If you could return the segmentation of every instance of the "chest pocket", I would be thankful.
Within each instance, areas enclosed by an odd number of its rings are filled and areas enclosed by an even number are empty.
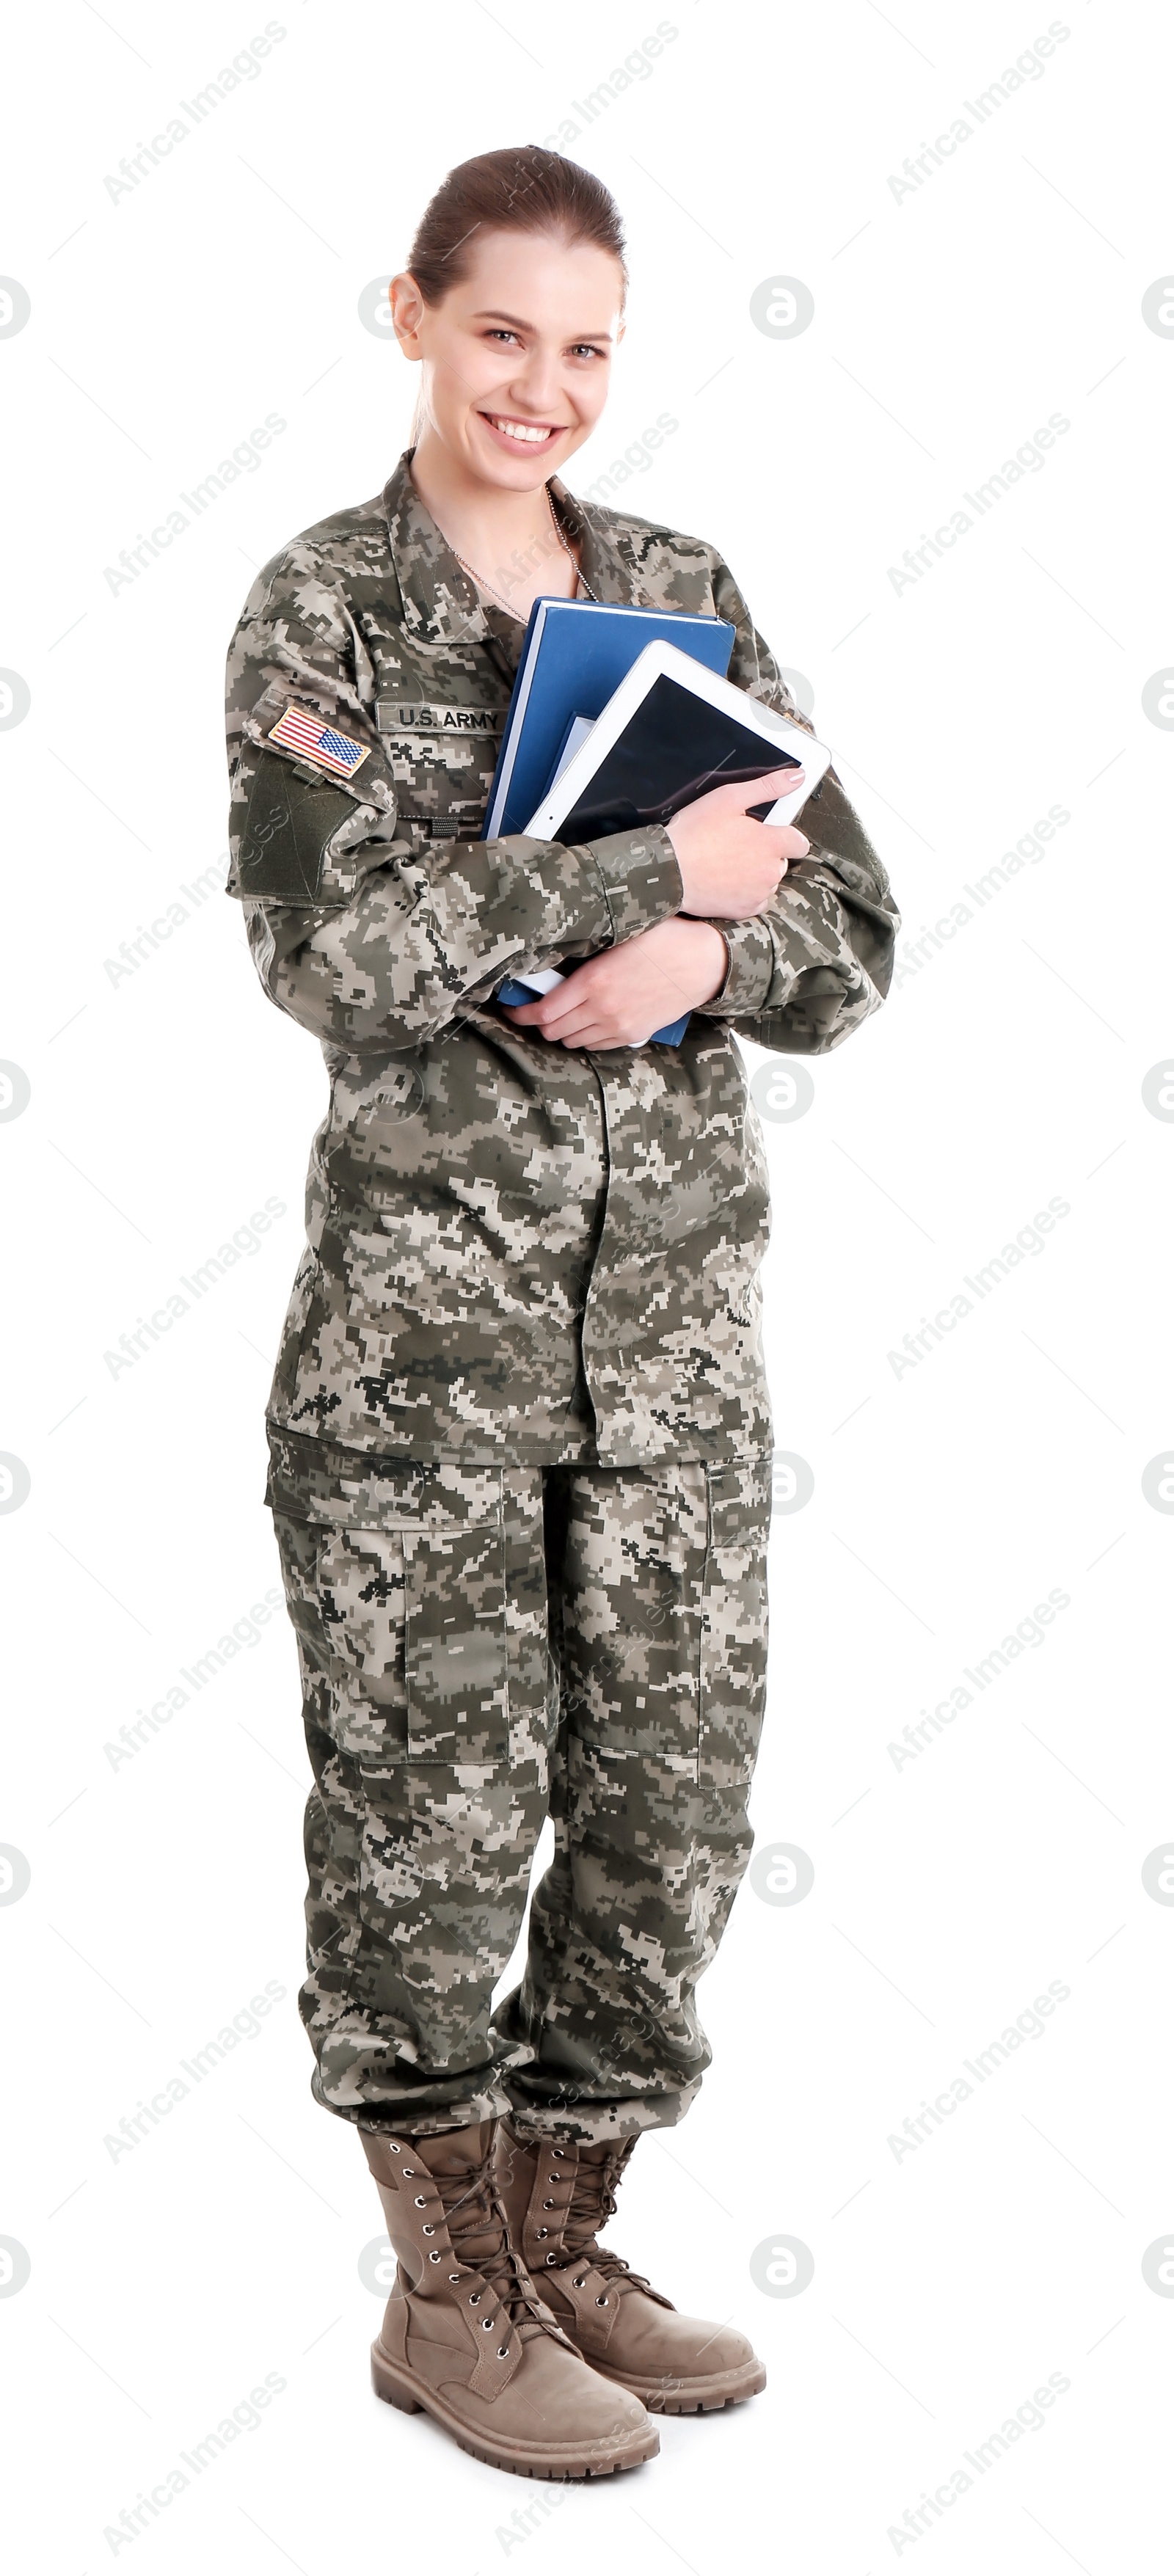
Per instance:
[[[505,709],[464,705],[407,703],[379,700],[377,719],[386,765],[394,781],[399,816],[431,828],[437,835],[474,833],[484,818],[504,729]]]

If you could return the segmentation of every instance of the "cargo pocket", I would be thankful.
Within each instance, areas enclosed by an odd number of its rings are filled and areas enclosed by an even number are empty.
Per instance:
[[[765,1461],[741,1466],[713,1467],[706,1470],[708,1494],[708,1542],[703,1586],[699,1708],[699,1779],[715,1787],[734,1786],[752,1779],[765,1705],[767,1637],[766,1545],[770,1513],[770,1465]]]
[[[408,1760],[425,1763],[500,1765],[508,1757],[508,1693],[504,1534],[499,1521],[470,1526],[433,1526],[403,1533],[405,1594],[405,1676]]]
[[[405,1608],[405,1571],[402,1533],[371,1530],[324,1529],[318,1533],[316,1590],[323,1635],[339,1684],[335,1691],[332,1733],[340,1751],[367,1772],[409,1759],[404,1646]]]
[[[323,1532],[318,1556],[317,1589],[323,1629],[334,1662],[343,1672],[333,1730],[338,1746],[368,1775],[398,1764],[502,1764],[507,1757],[509,1709],[503,1532],[496,1520],[469,1525],[442,1523],[389,1531],[360,1529]]]

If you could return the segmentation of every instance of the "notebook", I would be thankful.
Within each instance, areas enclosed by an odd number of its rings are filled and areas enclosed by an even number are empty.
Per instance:
[[[735,633],[731,623],[709,615],[543,596],[536,601],[530,613],[487,808],[483,837],[487,839],[528,830],[527,818],[547,791],[560,749],[573,717],[597,718],[641,652],[653,641],[666,640],[719,676],[725,676]]]

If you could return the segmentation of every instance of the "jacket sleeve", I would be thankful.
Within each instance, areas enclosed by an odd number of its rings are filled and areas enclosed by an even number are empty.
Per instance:
[[[608,948],[680,910],[682,881],[668,834],[656,826],[569,847],[519,834],[489,841],[433,840],[425,827],[398,814],[395,779],[375,721],[376,672],[343,594],[306,548],[294,547],[263,573],[250,596],[228,655],[227,730],[231,789],[229,894],[241,899],[253,961],[271,999],[314,1033],[349,1050],[395,1051],[415,1046],[487,999],[504,975]],[[351,780],[330,777],[270,743],[271,730],[289,705],[321,718],[367,754]]]
[[[797,818],[811,845],[809,857],[792,864],[766,911],[743,921],[714,920],[730,951],[729,971],[723,988],[703,1010],[762,1047],[793,1053],[827,1053],[879,1007],[889,989],[900,917],[890,893],[888,875],[831,766]],[[717,613],[732,620],[736,630],[729,680],[812,734],[816,730],[797,708],[768,646],[759,635],[729,569],[719,561],[715,566],[714,595]]]

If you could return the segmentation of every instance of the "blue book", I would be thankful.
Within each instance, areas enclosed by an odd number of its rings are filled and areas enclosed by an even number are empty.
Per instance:
[[[726,674],[735,633],[731,622],[693,613],[543,596],[532,605],[484,824],[485,839],[525,832],[550,783],[568,729],[575,716],[597,718],[644,648],[654,641],[668,641],[722,678]]]

